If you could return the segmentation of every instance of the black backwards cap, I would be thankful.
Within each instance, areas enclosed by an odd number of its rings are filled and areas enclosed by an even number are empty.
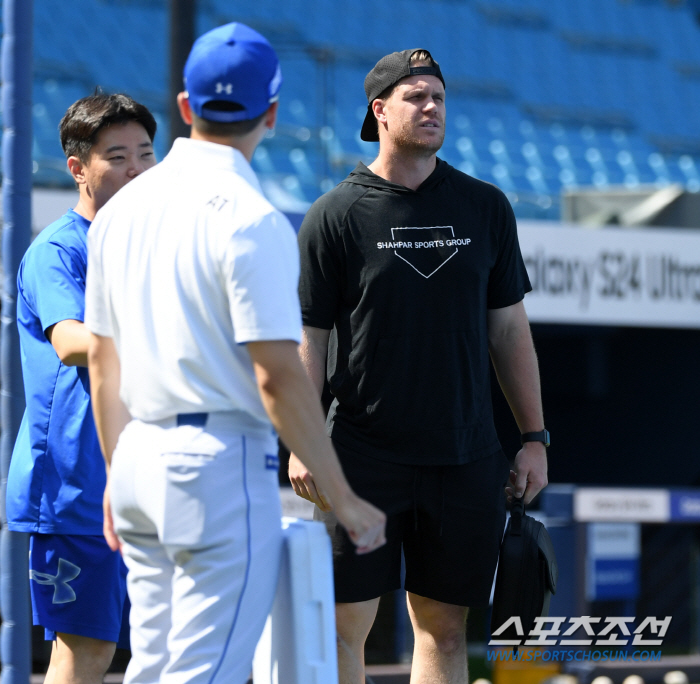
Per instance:
[[[411,55],[422,50],[430,55],[429,51],[421,49],[412,49],[392,53],[379,60],[375,66],[367,75],[364,82],[364,87],[368,102],[368,110],[363,123],[360,136],[363,141],[375,142],[379,140],[377,122],[371,107],[373,101],[384,91],[402,79],[414,75],[432,75],[438,77],[445,87],[445,82],[437,62],[430,56],[433,66],[410,67]]]

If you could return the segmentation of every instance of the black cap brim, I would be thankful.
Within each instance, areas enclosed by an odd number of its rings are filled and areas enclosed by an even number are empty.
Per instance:
[[[360,133],[360,137],[363,141],[372,142],[377,142],[379,141],[377,121],[370,102]]]

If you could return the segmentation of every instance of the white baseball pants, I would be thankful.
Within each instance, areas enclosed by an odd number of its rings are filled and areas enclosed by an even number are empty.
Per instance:
[[[114,454],[111,475],[111,497],[115,528],[123,542],[123,555],[128,568],[128,590],[132,605],[130,622],[132,655],[125,677],[125,684],[245,684],[250,673],[254,651],[273,601],[279,566],[282,541],[277,473],[276,442],[271,437],[245,436],[233,428],[231,414],[213,413],[207,416],[205,428],[189,424],[176,426],[176,418],[150,423],[133,420],[124,430]]]

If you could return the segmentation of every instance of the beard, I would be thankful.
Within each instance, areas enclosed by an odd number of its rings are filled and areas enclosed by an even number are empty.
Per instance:
[[[414,129],[409,125],[405,125],[392,131],[389,129],[394,145],[401,150],[412,153],[416,155],[429,157],[435,154],[442,146],[444,141],[445,133],[444,124],[440,130],[440,135],[431,139],[422,138],[416,134]]]

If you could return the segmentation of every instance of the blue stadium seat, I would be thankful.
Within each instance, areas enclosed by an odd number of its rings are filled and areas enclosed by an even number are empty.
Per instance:
[[[268,35],[279,51],[284,77],[276,135],[266,140],[252,163],[274,195],[287,202],[310,202],[342,178],[359,160],[372,161],[378,146],[358,139],[366,107],[362,80],[377,59],[389,50],[427,46],[440,62],[447,81],[447,137],[440,157],[469,173],[502,186],[520,216],[556,218],[560,189],[586,185],[683,183],[690,190],[700,190],[700,130],[693,112],[700,111],[700,29],[687,3],[647,2],[615,2],[611,0],[471,0],[464,2],[405,0],[378,4],[367,0],[330,4],[325,0],[263,0],[243,5],[220,0],[198,3],[197,32],[234,20],[246,21]],[[99,85],[110,91],[126,91],[150,106],[160,124],[155,150],[162,159],[167,142],[167,3],[163,0],[81,0],[80,4],[35,0],[34,126],[36,183],[71,185],[57,137],[57,125],[67,106]],[[80,35],[79,49],[66,46],[67,35]]]

